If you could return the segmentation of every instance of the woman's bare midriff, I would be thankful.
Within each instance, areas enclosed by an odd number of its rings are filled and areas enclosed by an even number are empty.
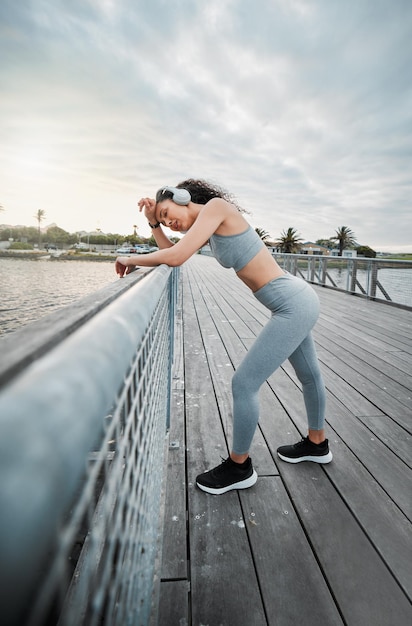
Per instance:
[[[284,271],[277,263],[266,248],[262,248],[258,253],[247,265],[237,272],[237,275],[254,293],[269,282],[285,275]]]

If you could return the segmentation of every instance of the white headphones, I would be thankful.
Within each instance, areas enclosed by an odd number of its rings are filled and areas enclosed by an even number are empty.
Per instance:
[[[168,191],[172,193],[174,202],[179,205],[187,205],[191,200],[191,196],[188,190],[174,187],[166,186],[161,189],[162,194],[163,192]]]

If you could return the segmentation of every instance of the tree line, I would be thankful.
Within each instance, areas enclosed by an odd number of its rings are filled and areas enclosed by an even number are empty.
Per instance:
[[[368,246],[358,244],[354,233],[348,226],[342,226],[337,229],[332,237],[325,239],[318,239],[315,243],[320,246],[325,247],[331,250],[336,249],[339,251],[341,257],[344,249],[355,249],[360,255],[373,258],[376,257],[376,252]],[[280,252],[287,253],[298,253],[302,247],[303,240],[295,228],[291,227],[283,231],[277,241],[269,243],[269,233],[259,228],[255,229],[258,234],[267,245],[271,245],[278,248]]]
[[[156,243],[153,237],[148,239],[138,236],[137,231],[137,225],[133,225],[133,230],[130,234],[124,235],[117,233],[100,233],[98,228],[94,233],[84,233],[84,231],[71,233],[57,226],[50,226],[44,234],[41,229],[41,224],[45,218],[45,210],[39,209],[34,217],[38,223],[37,227],[24,226],[7,228],[0,230],[0,240],[5,241],[12,240],[27,243],[29,247],[38,246],[55,245],[58,247],[69,247],[82,241],[91,247],[97,245],[109,245],[120,246],[126,242],[135,245],[141,243],[149,243],[156,246]]]
[[[37,244],[40,248],[47,239],[47,243],[62,247],[68,247],[80,242],[82,234],[78,232],[70,233],[57,226],[50,227],[44,237],[41,231],[41,224],[45,218],[45,210],[39,209],[33,218],[38,222],[37,228],[24,226],[17,228],[7,228],[0,231],[0,240],[24,241],[31,245]],[[354,249],[361,255],[367,257],[376,257],[376,252],[368,246],[358,244],[354,233],[348,226],[340,226],[332,237],[325,239],[318,239],[315,243],[326,248],[338,250],[341,257],[344,249]],[[99,245],[111,245],[120,246],[126,242],[134,245],[140,243],[149,243],[156,245],[154,238],[144,238],[137,235],[137,225],[133,225],[133,233],[126,235],[122,235],[118,233],[87,233],[87,242],[90,246]],[[270,233],[260,228],[255,229],[259,236],[266,244],[278,248],[280,252],[289,253],[298,253],[302,247],[303,240],[295,228],[291,227],[281,233],[279,239],[273,242],[269,242]],[[0,204],[0,211],[4,210]]]

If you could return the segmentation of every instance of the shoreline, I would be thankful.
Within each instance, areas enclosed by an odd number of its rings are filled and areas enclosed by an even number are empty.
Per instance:
[[[0,258],[35,260],[48,260],[55,261],[62,260],[98,261],[114,261],[116,257],[116,254],[87,253],[49,253],[46,251],[32,251],[28,250],[18,251],[19,250],[8,251],[0,250]]]
[[[93,253],[87,252],[78,252],[58,251],[48,252],[45,250],[14,250],[0,249],[0,258],[12,258],[32,260],[71,260],[94,261],[114,261],[118,255],[114,253],[106,253],[97,252]],[[412,254],[405,254],[395,254],[387,256],[377,257],[373,260],[384,262],[385,260],[392,261],[412,261]],[[363,261],[367,261],[367,257],[355,257],[356,260]],[[328,263],[333,267],[333,261]]]

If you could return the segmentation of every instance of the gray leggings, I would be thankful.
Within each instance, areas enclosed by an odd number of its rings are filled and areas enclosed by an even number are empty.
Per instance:
[[[272,312],[271,318],[264,327],[234,374],[232,381],[234,426],[232,451],[238,454],[244,454],[249,451],[259,418],[259,388],[287,358],[294,368],[302,387],[309,429],[320,430],[324,427],[325,401],[325,390],[311,331],[317,320],[319,313],[319,300],[313,289],[304,281],[289,274],[285,275],[268,283],[253,295]]]

